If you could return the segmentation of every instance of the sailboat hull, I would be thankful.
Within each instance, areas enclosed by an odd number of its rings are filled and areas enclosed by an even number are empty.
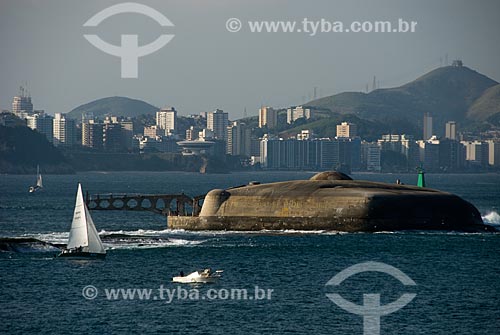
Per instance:
[[[64,253],[60,253],[57,257],[65,258],[78,259],[104,259],[106,256],[106,254],[97,253],[85,252],[73,252],[69,253],[68,252]]]
[[[29,193],[34,193],[42,189],[40,188],[42,187],[36,186],[31,186],[29,189]]]

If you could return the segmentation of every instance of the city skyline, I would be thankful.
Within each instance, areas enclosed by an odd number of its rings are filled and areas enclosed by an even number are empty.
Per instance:
[[[183,116],[220,108],[240,119],[246,107],[254,116],[261,105],[282,106],[300,105],[316,96],[324,96],[346,91],[361,91],[377,77],[377,87],[395,87],[459,57],[470,67],[500,81],[500,71],[495,64],[500,55],[500,46],[490,42],[500,29],[496,14],[500,5],[494,1],[466,2],[447,1],[404,4],[386,1],[391,10],[387,12],[384,6],[363,2],[364,6],[344,1],[337,2],[335,13],[330,10],[331,2],[317,2],[313,7],[296,1],[288,2],[287,10],[283,12],[281,3],[257,2],[234,2],[207,4],[196,1],[166,3],[148,0],[146,4],[165,14],[176,25],[172,29],[176,36],[164,49],[139,60],[140,78],[127,80],[119,78],[119,59],[101,52],[84,40],[83,22],[107,6],[99,1],[69,4],[52,1],[41,3],[22,1],[2,1],[0,15],[0,45],[16,47],[6,48],[0,64],[3,80],[0,84],[0,109],[10,109],[10,97],[17,95],[17,87],[26,80],[37,107],[52,115],[67,112],[83,103],[107,96],[124,96],[144,100],[156,106],[176,105]],[[396,19],[401,17],[418,21],[417,31],[413,35],[397,34],[389,35],[369,33],[310,36],[281,33],[270,34],[232,33],[225,31],[224,23],[232,16],[250,20],[277,18],[284,20],[323,16],[332,20],[371,19]],[[115,43],[122,33],[139,33],[142,41],[147,42],[157,37],[159,29],[147,18],[124,14],[128,20],[117,17],[95,30],[111,43]],[[282,53],[290,49],[302,51],[294,53]],[[124,22],[131,26],[125,30]]]

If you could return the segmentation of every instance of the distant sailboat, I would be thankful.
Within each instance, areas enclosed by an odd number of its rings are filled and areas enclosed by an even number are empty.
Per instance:
[[[106,252],[94,224],[89,211],[84,201],[81,185],[78,183],[78,188],[73,218],[67,247],[57,256],[61,257],[82,258],[103,258],[106,256]]]
[[[39,171],[39,165],[37,165],[37,172],[36,185],[32,186],[30,186],[29,191],[31,193],[33,193],[37,191],[42,189],[43,188],[43,184],[42,177]]]

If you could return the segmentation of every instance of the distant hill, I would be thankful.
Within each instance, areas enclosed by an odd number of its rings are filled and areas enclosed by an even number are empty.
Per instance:
[[[468,111],[486,92],[490,88],[495,87],[499,83],[467,67],[448,66],[436,69],[424,75],[409,83],[399,87],[386,89],[378,89],[369,93],[353,92],[347,92],[314,100],[306,104],[307,106],[330,109],[333,113],[346,114],[352,114],[362,119],[376,121],[391,122],[395,120],[409,121],[415,125],[419,125],[425,112],[433,113],[436,124],[443,124],[447,121],[452,120],[459,122],[470,120],[483,119],[486,114],[481,107],[485,102]],[[499,98],[499,91],[495,90],[483,99],[489,103],[495,101],[493,97]]]
[[[82,113],[93,113],[94,117],[102,117],[109,114],[109,115],[129,117],[134,117],[145,114],[154,114],[160,109],[143,101],[129,98],[115,96],[117,97],[110,97],[99,99],[77,107],[67,114],[68,118],[81,119]]]

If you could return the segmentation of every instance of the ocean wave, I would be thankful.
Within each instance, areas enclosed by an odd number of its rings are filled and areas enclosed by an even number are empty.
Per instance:
[[[483,221],[488,224],[493,225],[500,225],[500,216],[497,212],[493,211],[490,212],[482,217]]]
[[[166,239],[149,239],[131,240],[109,241],[102,241],[107,250],[132,249],[148,249],[159,248],[172,247],[191,246],[195,246],[201,244],[205,242],[204,240],[193,240],[175,239],[170,238]]]
[[[57,246],[34,238],[0,238],[0,251],[3,252],[27,253],[48,252],[52,252],[60,250]]]
[[[180,231],[162,230],[140,230],[126,231],[127,230],[110,231],[101,230],[99,234],[106,249],[110,250],[123,249],[141,249],[152,248],[175,247],[186,247],[200,245],[208,240],[196,238],[191,239],[187,238],[179,238]],[[29,241],[29,243],[17,243],[15,237],[9,247],[11,251],[20,252],[32,252],[33,250],[42,251],[53,251],[66,246],[69,236],[69,232],[51,232],[49,233],[25,234],[17,238],[19,242],[24,241]],[[48,246],[44,249],[44,245]]]

